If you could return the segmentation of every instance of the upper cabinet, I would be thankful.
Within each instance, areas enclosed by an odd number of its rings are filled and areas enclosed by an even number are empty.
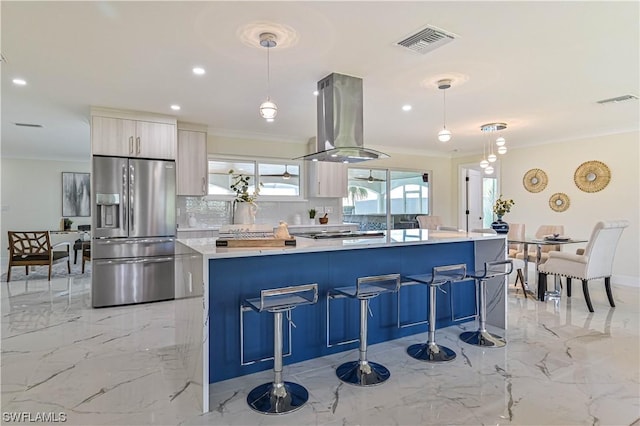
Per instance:
[[[307,197],[329,197],[342,198],[347,197],[347,185],[348,181],[347,174],[347,165],[343,163],[339,163],[315,161],[306,163],[306,168],[308,172],[307,187]]]
[[[207,132],[178,129],[177,179],[177,195],[192,196],[200,196],[207,195],[208,191],[207,139]]]
[[[165,159],[171,160],[176,158],[176,120],[169,118],[163,118],[156,119],[152,116],[141,115],[138,119],[134,113],[123,113],[113,112],[113,117],[108,113],[100,112],[96,114],[92,112],[91,129],[92,155],[109,155],[114,156]]]

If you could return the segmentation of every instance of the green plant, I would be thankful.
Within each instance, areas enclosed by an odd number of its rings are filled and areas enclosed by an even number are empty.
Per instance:
[[[242,174],[234,174],[234,170],[232,169],[228,172],[232,177],[232,182],[229,188],[236,193],[235,201],[242,202],[247,202],[252,203],[256,200],[259,195],[259,188],[263,184],[256,185],[253,194],[249,194],[248,190],[249,186],[250,176],[246,176]]]
[[[358,186],[351,186],[349,187],[348,188],[348,198],[349,198],[354,202],[358,200],[365,200],[368,196],[368,191],[366,188]]]
[[[73,222],[72,220],[68,218],[65,218],[63,219],[64,229],[70,229],[71,226]]]
[[[502,194],[495,202],[493,208],[493,212],[498,216],[504,216],[504,214],[509,213],[512,207],[516,203],[511,199],[502,199]]]
[[[316,215],[316,210],[312,208],[308,210],[309,216],[310,219],[314,219]]]

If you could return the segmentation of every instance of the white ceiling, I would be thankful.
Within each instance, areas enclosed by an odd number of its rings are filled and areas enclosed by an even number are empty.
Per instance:
[[[10,157],[43,157],[85,160],[89,157],[89,107],[93,105],[176,115],[179,120],[209,125],[209,133],[305,143],[316,131],[316,107],[313,92],[317,81],[334,71],[360,77],[364,80],[364,146],[382,150],[462,155],[480,152],[485,139],[478,126],[493,121],[507,122],[507,146],[512,147],[639,130],[640,104],[638,100],[602,106],[595,101],[639,92],[640,36],[640,2],[278,2],[43,2],[1,1],[1,52],[8,61],[2,64],[2,155]],[[271,52],[271,97],[280,107],[276,121],[268,124],[258,116],[258,106],[266,97],[266,49],[258,47],[257,32],[272,27],[288,33]],[[429,24],[458,35],[457,39],[423,56],[394,45]],[[435,137],[443,124],[443,94],[434,83],[445,76],[455,79],[447,93],[447,126],[455,136],[445,145]],[[199,78],[190,71],[197,64],[208,72]],[[43,128],[16,127],[15,122],[41,124]],[[19,87],[11,83],[14,77],[24,78],[29,84]],[[250,46],[243,42],[241,34],[253,34]],[[175,102],[183,107],[177,114],[168,108]],[[406,102],[414,107],[409,113],[400,109]]]

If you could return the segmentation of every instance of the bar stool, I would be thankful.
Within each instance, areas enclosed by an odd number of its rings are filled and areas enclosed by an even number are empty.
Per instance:
[[[426,274],[411,276],[407,277],[412,280],[429,285],[429,316],[428,337],[426,343],[411,345],[407,350],[408,355],[419,360],[429,362],[448,362],[456,359],[456,353],[449,348],[436,343],[435,335],[436,323],[436,289],[449,282],[450,283],[463,280],[466,276],[466,264],[456,264],[452,265],[433,267],[431,274]]]
[[[282,414],[294,411],[302,407],[308,401],[308,391],[302,386],[295,383],[283,381],[283,364],[282,360],[283,342],[283,334],[282,327],[283,313],[287,312],[287,318],[290,322],[291,310],[297,306],[316,303],[318,296],[318,285],[315,283],[274,289],[262,290],[259,298],[245,299],[245,304],[257,312],[270,312],[274,314],[274,382],[265,383],[251,390],[247,397],[247,402],[252,409],[264,414]]]
[[[369,300],[383,293],[397,292],[400,286],[400,274],[390,274],[385,275],[362,277],[358,278],[355,286],[336,288],[329,291],[328,298],[333,294],[340,294],[344,296],[360,300],[360,315],[359,360],[343,363],[336,370],[337,378],[346,383],[361,386],[370,386],[377,385],[387,380],[390,376],[389,370],[384,365],[367,361],[367,340],[369,304]]]
[[[503,347],[507,344],[503,337],[490,333],[486,330],[486,281],[493,278],[501,277],[511,274],[513,267],[513,260],[500,261],[485,262],[484,269],[481,273],[474,273],[467,275],[475,279],[476,285],[476,289],[479,293],[479,316],[478,314],[479,327],[477,331],[470,332],[465,332],[460,335],[460,339],[466,343],[483,347]]]

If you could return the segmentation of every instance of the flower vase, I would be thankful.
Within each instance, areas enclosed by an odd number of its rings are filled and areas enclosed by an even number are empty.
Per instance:
[[[255,215],[257,210],[257,206],[253,203],[247,202],[238,202],[236,201],[234,206],[233,221],[234,224],[255,224]]]
[[[498,215],[496,221],[495,221],[491,224],[491,228],[497,232],[495,233],[502,234],[507,234],[509,231],[509,227],[508,223],[504,222],[502,219],[502,215]]]

